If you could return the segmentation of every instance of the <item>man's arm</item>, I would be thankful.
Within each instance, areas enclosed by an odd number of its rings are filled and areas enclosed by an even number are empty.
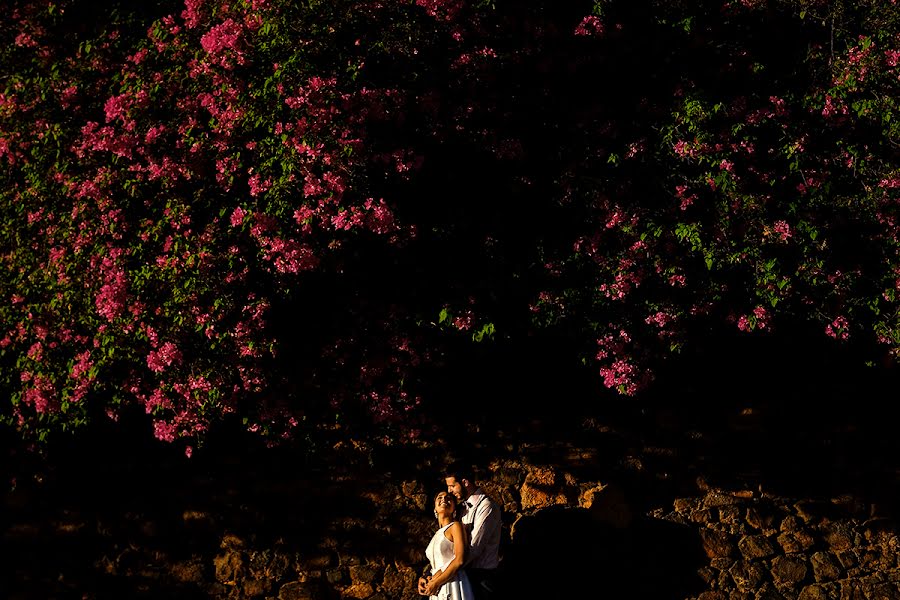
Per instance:
[[[466,564],[470,564],[478,560],[484,553],[489,541],[495,539],[500,529],[502,522],[500,509],[492,502],[482,502],[478,507],[473,521],[473,525],[470,542],[470,551],[467,559]]]

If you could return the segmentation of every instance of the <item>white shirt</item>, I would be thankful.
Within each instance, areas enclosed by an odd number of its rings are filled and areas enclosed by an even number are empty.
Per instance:
[[[462,515],[461,522],[466,528],[469,538],[469,551],[465,565],[467,567],[483,569],[493,569],[499,566],[499,549],[501,537],[502,514],[499,506],[483,493],[480,487],[467,498],[463,505],[467,511]]]

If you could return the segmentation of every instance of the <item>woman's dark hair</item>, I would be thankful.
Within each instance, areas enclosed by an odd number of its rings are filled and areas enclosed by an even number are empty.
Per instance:
[[[440,490],[433,496],[432,505],[433,510],[438,498],[442,494],[446,494],[450,498],[451,498],[454,505],[454,510],[452,516],[452,520],[459,520],[460,517],[459,512],[460,503],[458,499],[454,495],[450,493],[445,490]]]

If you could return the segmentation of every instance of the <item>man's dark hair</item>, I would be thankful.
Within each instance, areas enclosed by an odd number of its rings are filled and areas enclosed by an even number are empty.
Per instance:
[[[457,482],[461,482],[463,479],[468,480],[470,484],[474,485],[476,482],[472,468],[466,464],[459,462],[454,462],[446,467],[444,471],[444,477],[453,477]]]

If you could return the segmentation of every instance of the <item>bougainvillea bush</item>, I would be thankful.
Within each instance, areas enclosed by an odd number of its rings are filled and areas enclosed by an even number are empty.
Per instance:
[[[441,416],[437,372],[456,355],[495,343],[563,332],[575,359],[588,365],[604,398],[624,402],[651,386],[656,365],[712,330],[732,330],[747,336],[773,335],[783,322],[809,322],[827,343],[861,343],[872,360],[896,355],[900,346],[900,260],[897,240],[900,50],[898,7],[889,0],[844,5],[813,0],[559,3],[446,0],[384,1],[188,0],[143,6],[20,0],[1,18],[3,86],[0,90],[0,186],[3,277],[0,281],[0,383],[4,392],[3,421],[28,441],[138,411],[161,441],[184,443],[188,455],[213,425],[229,417],[271,441],[301,438],[320,426],[351,426],[388,440],[415,436]]]

